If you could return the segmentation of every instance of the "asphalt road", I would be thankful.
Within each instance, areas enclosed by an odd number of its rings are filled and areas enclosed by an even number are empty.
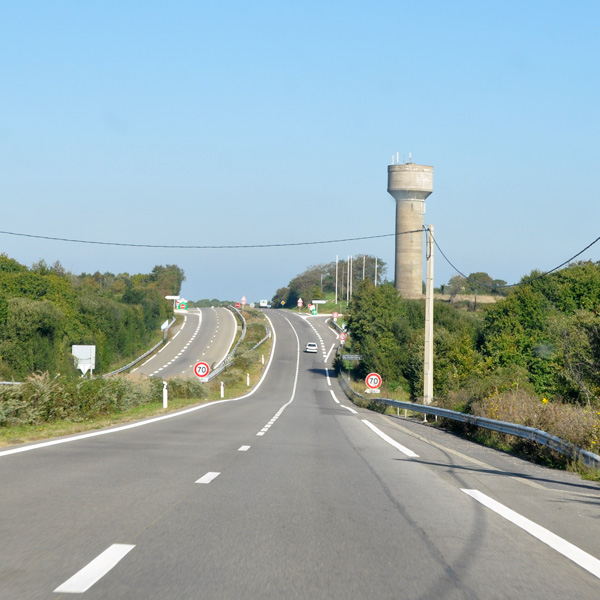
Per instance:
[[[139,366],[132,370],[132,374],[159,377],[166,379],[173,377],[188,378],[195,378],[194,365],[199,361],[205,361],[212,369],[223,361],[227,355],[233,343],[237,327],[235,316],[225,307],[212,308],[192,309],[186,312],[182,325],[175,329],[171,338],[162,348]]]
[[[600,594],[600,487],[567,473],[557,473],[475,445],[418,422],[384,416],[354,407],[344,396],[328,368],[336,338],[320,318],[304,319],[285,311],[267,310],[275,331],[273,357],[261,386],[245,398],[211,404],[173,416],[55,444],[32,445],[0,451],[0,600],[83,597],[87,599],[354,599],[572,598],[597,600]],[[317,341],[321,351],[315,355],[302,352],[307,341]]]

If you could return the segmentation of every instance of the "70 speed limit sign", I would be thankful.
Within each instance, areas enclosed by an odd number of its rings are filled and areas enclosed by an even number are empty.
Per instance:
[[[209,365],[205,362],[199,362],[195,364],[194,369],[195,374],[200,378],[204,378],[209,374],[210,370],[210,369]]]
[[[368,388],[373,390],[377,389],[381,386],[382,382],[381,376],[377,373],[369,373],[366,378],[365,381]]]

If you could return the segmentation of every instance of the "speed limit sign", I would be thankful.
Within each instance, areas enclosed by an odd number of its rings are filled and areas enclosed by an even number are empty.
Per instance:
[[[201,378],[205,378],[209,373],[210,369],[209,365],[205,362],[197,362],[194,367],[194,371],[197,377]]]
[[[342,342],[346,340],[347,338],[347,334],[345,332],[341,332],[338,337]]]
[[[367,375],[365,380],[368,388],[373,390],[377,389],[381,386],[382,382],[381,376],[377,373],[371,373]]]

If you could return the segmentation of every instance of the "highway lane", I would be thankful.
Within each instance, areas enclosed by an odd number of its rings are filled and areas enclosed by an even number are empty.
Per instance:
[[[304,354],[304,345],[320,335],[326,351],[336,339],[320,319],[303,319],[278,311],[267,311],[276,332],[274,357],[261,388],[245,399],[208,406],[194,412],[125,431],[12,455],[0,454],[0,598],[56,598],[69,592],[54,592],[108,549],[126,553],[82,595],[90,598],[598,598],[599,577],[462,491],[475,489],[509,507],[598,558],[600,554],[597,526],[600,509],[599,486],[518,461],[424,426],[357,409],[347,401],[328,370],[323,354]],[[410,457],[378,436],[364,420],[418,456]]]
[[[200,360],[208,363],[211,369],[222,362],[229,352],[233,342],[237,328],[237,322],[231,311],[223,307],[213,308],[191,309],[184,315],[184,322],[174,333],[173,337],[156,353],[138,367],[132,370],[132,374],[159,377],[166,379],[173,377],[195,378],[193,367]]]

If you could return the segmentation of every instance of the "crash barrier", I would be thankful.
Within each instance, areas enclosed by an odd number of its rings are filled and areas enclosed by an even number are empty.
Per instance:
[[[99,376],[99,379],[112,376],[123,372],[130,368],[151,354],[161,346],[166,341],[169,329],[175,322],[175,316],[172,321],[168,323],[168,324],[163,333],[163,339],[159,342],[153,347],[145,353],[128,364],[116,370]]]
[[[467,414],[447,409],[432,406],[381,398],[372,398],[373,401],[386,405],[409,410],[413,412],[427,414],[462,422],[506,434],[537,442],[550,448],[566,456],[583,461],[586,466],[600,468],[600,456],[596,454],[578,447],[555,436],[538,429],[530,427]],[[339,380],[343,389],[347,396],[364,400],[364,396],[352,390],[346,376],[342,373]]]

